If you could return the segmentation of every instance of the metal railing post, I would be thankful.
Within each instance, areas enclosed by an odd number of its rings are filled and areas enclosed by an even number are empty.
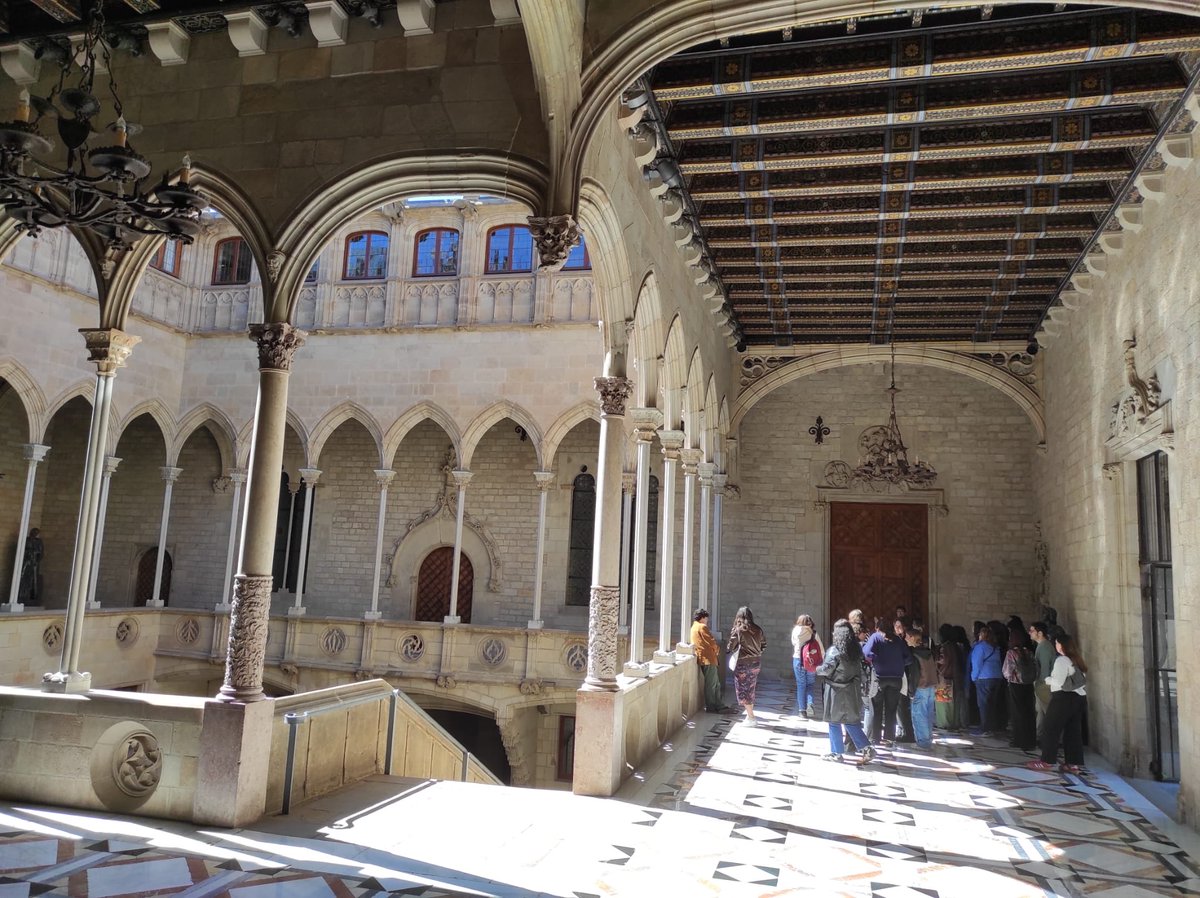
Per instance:
[[[460,781],[465,782],[467,781],[469,766],[470,752],[464,748],[462,755],[461,777]]]
[[[289,712],[284,715],[284,719],[288,727],[288,742],[285,765],[285,771],[281,814],[286,815],[290,813],[291,796],[294,772],[294,757],[298,726],[301,720],[308,716],[308,712]]]
[[[394,731],[397,701],[400,689],[393,689],[389,696],[388,727],[386,741],[384,774],[390,775],[392,771],[393,754],[394,746]]]

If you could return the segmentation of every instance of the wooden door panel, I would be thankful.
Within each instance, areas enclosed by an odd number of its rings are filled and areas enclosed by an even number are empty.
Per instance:
[[[453,563],[453,546],[444,546],[433,550],[420,565],[414,615],[414,620],[441,622],[449,613]],[[473,589],[473,568],[466,554],[462,553],[460,557],[459,585],[457,609],[458,615],[463,623],[469,623],[471,618]]]
[[[854,608],[860,608],[868,621],[877,616],[889,618],[898,604],[906,607],[912,615],[927,619],[928,593],[928,536],[927,508],[922,505],[874,503],[835,503],[831,503],[830,542],[830,561],[831,613],[834,618],[842,616]]]

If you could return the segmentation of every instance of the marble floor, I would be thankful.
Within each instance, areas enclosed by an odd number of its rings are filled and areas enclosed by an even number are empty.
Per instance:
[[[328,896],[653,896],[852,896],[856,898],[1070,896],[1121,898],[1200,895],[1200,843],[1192,831],[1179,829],[1121,780],[1095,763],[1082,775],[1046,774],[1025,769],[1026,756],[1000,742],[939,734],[933,753],[893,749],[865,768],[820,759],[828,748],[824,725],[789,716],[791,689],[767,682],[760,687],[760,726],[749,727],[731,716],[704,715],[690,722],[613,800],[579,798],[567,793],[377,777],[246,830],[218,830],[36,806],[0,804],[0,898],[176,895],[191,898],[324,898]]]

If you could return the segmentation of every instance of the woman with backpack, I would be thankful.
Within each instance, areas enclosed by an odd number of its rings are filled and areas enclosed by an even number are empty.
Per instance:
[[[861,723],[863,711],[862,672],[862,651],[853,629],[846,619],[835,622],[830,647],[817,671],[818,675],[824,679],[823,708],[824,720],[828,722],[829,752],[822,760],[841,760],[845,748],[842,731],[844,726],[855,748],[859,751],[858,764],[863,765],[875,757]]]
[[[797,702],[798,714],[806,720],[815,716],[814,703],[816,685],[816,671],[824,658],[824,647],[815,630],[815,622],[809,614],[801,614],[797,618],[791,633],[791,639],[793,650],[793,668],[797,686]]]
[[[762,654],[767,643],[763,630],[755,623],[751,610],[743,605],[736,611],[727,646],[727,650],[734,676],[736,701],[744,707],[746,715],[743,722],[754,727],[757,721],[754,712],[757,681],[761,668]]]
[[[1021,624],[1009,630],[1009,649],[1005,656],[1002,670],[1007,686],[1007,699],[1012,732],[1010,746],[1026,751],[1033,751],[1037,745],[1036,730],[1036,714],[1034,700],[1034,687],[1037,677],[1037,664],[1030,637]]]
[[[1051,674],[1047,679],[1051,692],[1051,700],[1044,719],[1040,759],[1027,763],[1028,768],[1043,771],[1052,770],[1057,759],[1059,742],[1063,745],[1065,761],[1060,770],[1065,773],[1079,773],[1083,760],[1082,725],[1086,702],[1086,665],[1073,638],[1061,632],[1055,640],[1057,655]]]

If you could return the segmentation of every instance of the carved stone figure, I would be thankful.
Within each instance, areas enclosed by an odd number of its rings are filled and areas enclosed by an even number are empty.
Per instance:
[[[27,537],[23,554],[18,596],[18,603],[29,605],[40,605],[42,596],[40,567],[44,554],[44,545],[38,528],[32,528]]]

